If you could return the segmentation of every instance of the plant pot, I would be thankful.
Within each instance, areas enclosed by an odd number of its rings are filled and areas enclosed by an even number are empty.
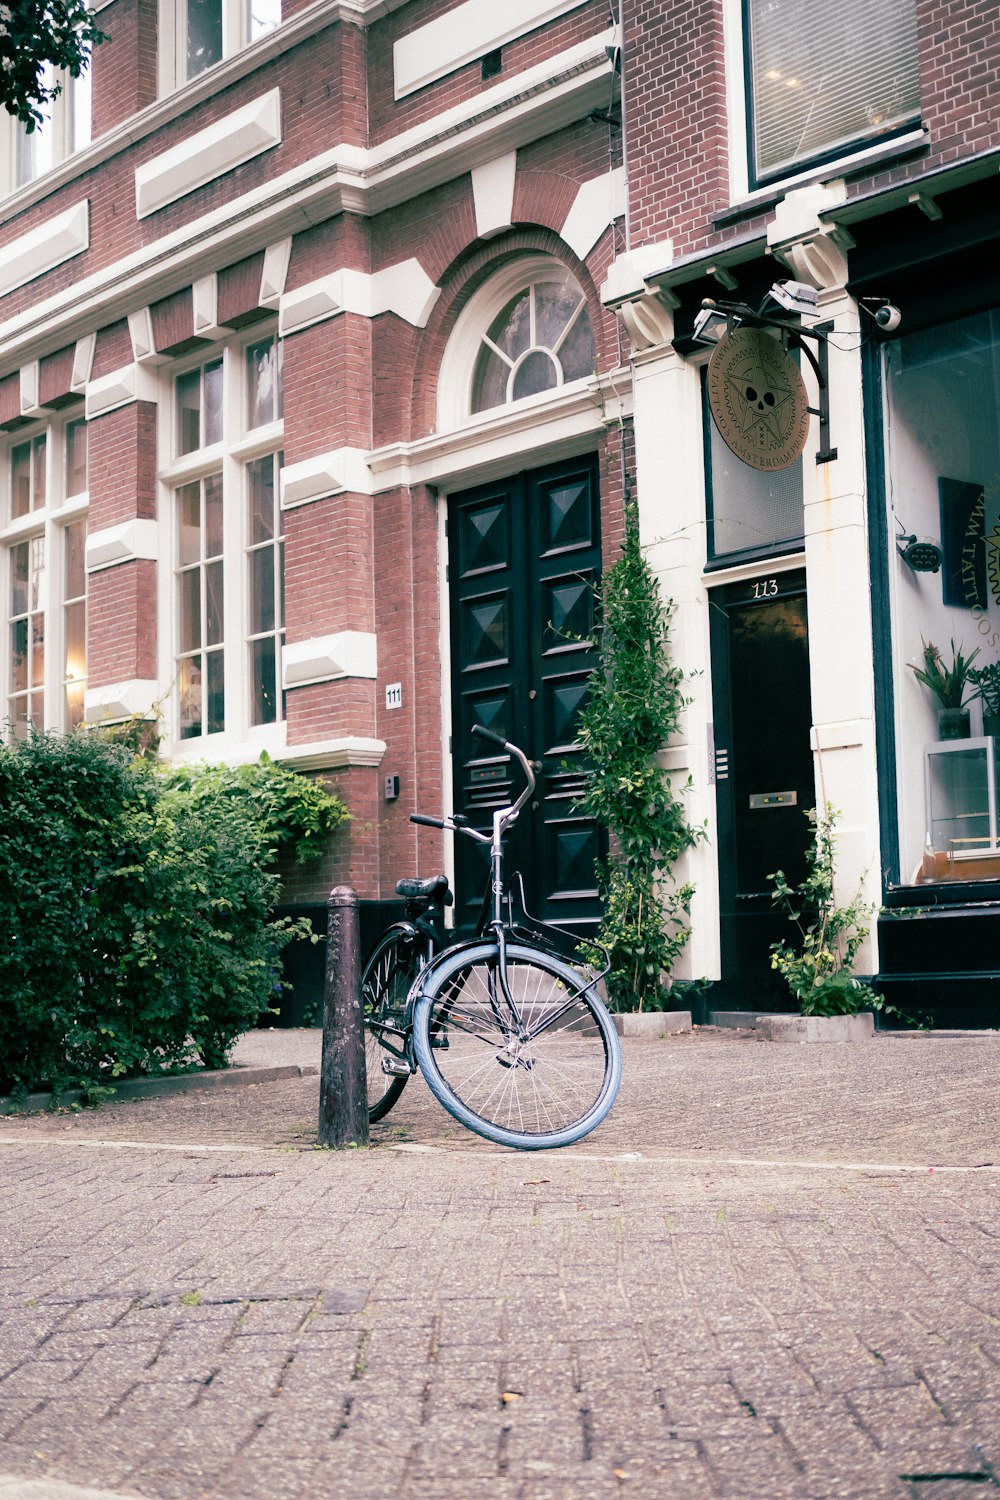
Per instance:
[[[1000,737],[1000,713],[992,714],[988,713],[984,713],[983,718],[983,731],[985,736],[995,736]]]
[[[938,737],[941,741],[961,739],[970,737],[970,714],[968,709],[941,708],[938,713]]]

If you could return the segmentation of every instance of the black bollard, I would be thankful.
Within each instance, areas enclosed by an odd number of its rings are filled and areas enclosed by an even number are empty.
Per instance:
[[[338,886],[329,894],[324,999],[324,1014],[319,1116],[319,1145],[329,1147],[368,1146],[369,1129],[363,1013],[360,992],[360,954],[358,897],[352,887]]]

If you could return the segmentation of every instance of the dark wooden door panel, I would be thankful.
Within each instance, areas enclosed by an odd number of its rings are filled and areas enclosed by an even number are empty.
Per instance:
[[[789,1007],[787,988],[770,967],[770,944],[790,934],[787,918],[773,906],[769,876],[781,868],[793,883],[804,878],[810,827],[804,813],[816,803],[810,733],[811,719],[805,576],[797,572],[751,580],[712,592],[712,649],[719,844],[720,915],[722,956],[722,1001],[745,1008]]]
[[[509,867],[522,870],[530,907],[539,917],[585,929],[593,926],[599,914],[594,862],[603,845],[598,827],[578,814],[575,803],[584,776],[575,729],[593,663],[594,591],[600,577],[600,516],[596,461],[591,456],[525,474],[452,497],[449,506],[449,568],[452,626],[455,807],[486,832],[493,808],[509,801],[516,789],[509,757],[494,754],[470,733],[477,722],[521,745],[544,764],[533,806],[526,808],[508,843]],[[468,927],[476,920],[487,864],[470,840],[459,839],[455,850],[459,926]]]

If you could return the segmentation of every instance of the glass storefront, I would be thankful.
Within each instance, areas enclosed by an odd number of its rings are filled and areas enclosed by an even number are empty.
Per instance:
[[[892,624],[900,873],[901,884],[1000,879],[996,767],[1000,738],[1000,309],[901,337],[886,350],[886,446],[889,519],[889,587]],[[933,679],[941,693],[916,676],[918,670]]]

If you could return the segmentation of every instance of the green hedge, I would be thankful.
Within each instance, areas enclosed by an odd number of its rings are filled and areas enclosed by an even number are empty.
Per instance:
[[[202,1063],[220,1067],[235,1038],[275,1002],[280,951],[303,926],[269,920],[279,889],[272,863],[280,846],[306,839],[308,849],[318,847],[347,816],[341,801],[313,783],[269,762],[232,772],[210,767],[165,774],[124,747],[90,733],[65,736],[37,733],[0,749],[0,1093],[110,1083],[119,1078]]]

